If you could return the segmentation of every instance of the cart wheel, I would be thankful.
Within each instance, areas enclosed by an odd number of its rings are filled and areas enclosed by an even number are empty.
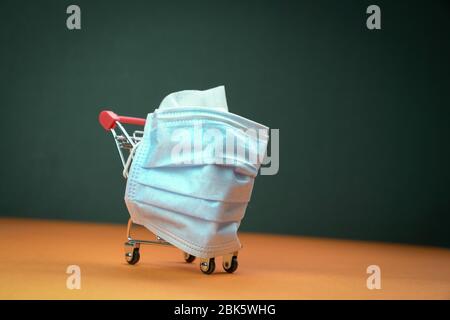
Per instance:
[[[200,265],[200,269],[203,273],[208,274],[210,274],[214,272],[215,268],[215,259],[213,258],[209,258],[211,259],[206,259],[201,261]]]
[[[222,265],[224,270],[229,273],[232,273],[236,271],[238,267],[238,263],[237,256],[233,256],[231,262],[224,262]]]
[[[134,248],[132,252],[128,253],[125,254],[125,258],[127,262],[131,265],[133,265],[137,263],[140,259],[140,257],[139,248]]]
[[[184,253],[184,258],[185,262],[190,263],[192,263],[196,258],[196,257],[187,253]]]

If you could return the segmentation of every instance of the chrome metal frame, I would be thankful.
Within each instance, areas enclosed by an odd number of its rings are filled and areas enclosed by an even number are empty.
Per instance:
[[[131,231],[132,227],[134,224],[131,218],[128,220],[127,231],[127,243],[134,246],[134,244],[144,244],[155,245],[159,245],[174,246],[169,243],[163,239],[158,236],[156,236],[156,240],[147,240],[133,239],[131,235]]]

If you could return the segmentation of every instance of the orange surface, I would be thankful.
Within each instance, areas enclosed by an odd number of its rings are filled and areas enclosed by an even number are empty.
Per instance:
[[[142,246],[141,251],[141,261],[133,267],[124,262],[123,247],[126,226],[17,219],[0,219],[0,298],[5,299],[209,299],[311,299],[321,298],[342,299],[408,299],[425,298],[450,299],[450,250],[439,248],[285,236],[250,234],[240,234],[244,248],[240,251],[239,268],[234,275],[222,272],[220,260],[215,274],[205,275],[200,272],[197,261],[192,264],[184,264],[179,249],[157,246]],[[366,286],[366,267],[375,264],[381,267],[381,290],[368,290]],[[78,265],[81,269],[81,290],[66,289],[66,270],[69,265]]]

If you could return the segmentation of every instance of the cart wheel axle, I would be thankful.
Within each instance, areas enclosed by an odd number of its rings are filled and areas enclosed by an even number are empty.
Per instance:
[[[222,265],[224,270],[229,273],[233,273],[237,270],[238,266],[238,263],[237,256],[233,256],[230,262],[225,260]]]
[[[125,258],[128,263],[128,264],[133,265],[137,263],[140,259],[140,257],[139,248],[135,248],[131,251],[133,252],[129,252],[125,253]]]
[[[200,270],[205,274],[210,274],[214,272],[215,268],[215,259],[213,258],[209,258],[211,259],[202,259],[201,263],[200,264]]]

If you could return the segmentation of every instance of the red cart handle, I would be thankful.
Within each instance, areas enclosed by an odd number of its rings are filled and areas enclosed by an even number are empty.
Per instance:
[[[119,116],[113,112],[111,111],[105,110],[100,112],[99,117],[99,121],[102,126],[105,130],[110,130],[115,128],[116,124],[116,122],[120,122],[126,124],[130,124],[144,126],[146,121],[145,119],[125,116]]]

